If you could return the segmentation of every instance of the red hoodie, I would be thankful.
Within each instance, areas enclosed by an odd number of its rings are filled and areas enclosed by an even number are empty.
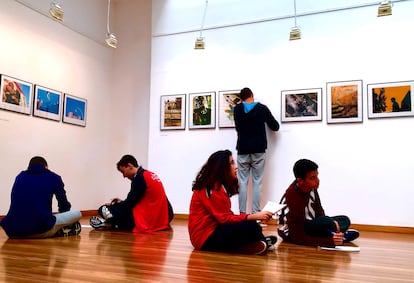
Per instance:
[[[200,249],[208,238],[215,230],[220,225],[240,222],[247,219],[247,214],[235,215],[231,210],[231,205],[230,198],[222,185],[219,189],[216,188],[212,190],[210,196],[207,195],[207,189],[193,191],[193,195],[191,200],[188,227],[191,242],[196,249]]]
[[[139,202],[133,207],[132,211],[135,223],[135,226],[133,232],[137,233],[146,232],[152,232],[169,229],[168,201],[163,185],[159,178],[155,173],[145,170],[143,173],[143,177],[146,184],[146,190]]]

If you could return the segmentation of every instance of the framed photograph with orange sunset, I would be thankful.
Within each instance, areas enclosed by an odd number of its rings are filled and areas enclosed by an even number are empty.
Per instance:
[[[413,100],[411,97],[411,91],[414,87],[414,81],[401,81],[403,82],[380,83],[367,85],[368,116],[368,118],[402,117],[407,116],[414,116],[414,110]]]
[[[362,80],[349,80],[351,81],[329,82],[327,84],[327,123],[338,123],[361,122],[363,121],[362,100]]]

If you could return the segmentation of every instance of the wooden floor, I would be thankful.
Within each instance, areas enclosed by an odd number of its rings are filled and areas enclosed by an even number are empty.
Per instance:
[[[172,231],[146,235],[142,235],[122,232],[98,231],[84,227],[79,236],[38,240],[10,240],[5,236],[4,231],[0,229],[1,262],[0,267],[0,282],[184,282],[358,282],[414,282],[414,234],[363,232],[360,238],[355,243],[362,248],[360,252],[345,252],[320,250],[316,248],[299,246],[281,242],[277,244],[276,249],[263,256],[252,256],[194,251],[190,243],[185,220],[173,220]],[[270,225],[263,230],[266,235],[275,234],[276,225]],[[88,224],[86,217],[81,224]]]

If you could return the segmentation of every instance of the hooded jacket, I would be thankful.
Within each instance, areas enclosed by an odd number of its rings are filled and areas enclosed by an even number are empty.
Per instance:
[[[267,147],[267,141],[265,124],[267,124],[270,129],[274,131],[279,131],[279,124],[274,117],[266,105],[256,102],[251,111],[246,111],[244,103],[237,104],[234,110],[235,125],[237,133],[237,143],[236,148],[239,154],[265,153]]]

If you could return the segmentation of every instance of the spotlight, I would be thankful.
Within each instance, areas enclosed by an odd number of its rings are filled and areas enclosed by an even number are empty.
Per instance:
[[[61,7],[57,2],[53,1],[52,3],[51,1],[49,12],[50,14],[53,18],[54,19],[58,21],[63,22],[64,11]]]
[[[107,20],[107,36],[105,42],[106,40],[107,45],[108,45],[113,48],[117,48],[118,41],[115,35],[111,32],[110,31],[110,23],[109,25],[110,19],[110,0],[108,0]]]
[[[202,35],[202,32],[204,28],[204,23],[205,21],[208,4],[208,0],[205,1],[205,6],[203,16],[198,38],[196,38],[195,45],[194,49],[198,50],[202,50],[205,49],[205,45],[204,38]]]
[[[105,41],[106,41],[107,45],[111,46],[109,47],[117,48],[118,41],[117,41],[116,37],[113,33],[109,33],[108,35],[107,33],[107,37]]]
[[[290,36],[289,40],[297,40],[301,39],[301,32],[300,27],[296,26],[294,28],[293,26],[290,32]]]
[[[205,49],[205,45],[204,38],[202,37],[198,37],[195,42],[195,47],[193,48],[197,50],[201,49]]]
[[[392,15],[392,5],[388,2],[390,1],[384,1],[382,2],[381,2],[379,7],[378,8],[378,17]]]

